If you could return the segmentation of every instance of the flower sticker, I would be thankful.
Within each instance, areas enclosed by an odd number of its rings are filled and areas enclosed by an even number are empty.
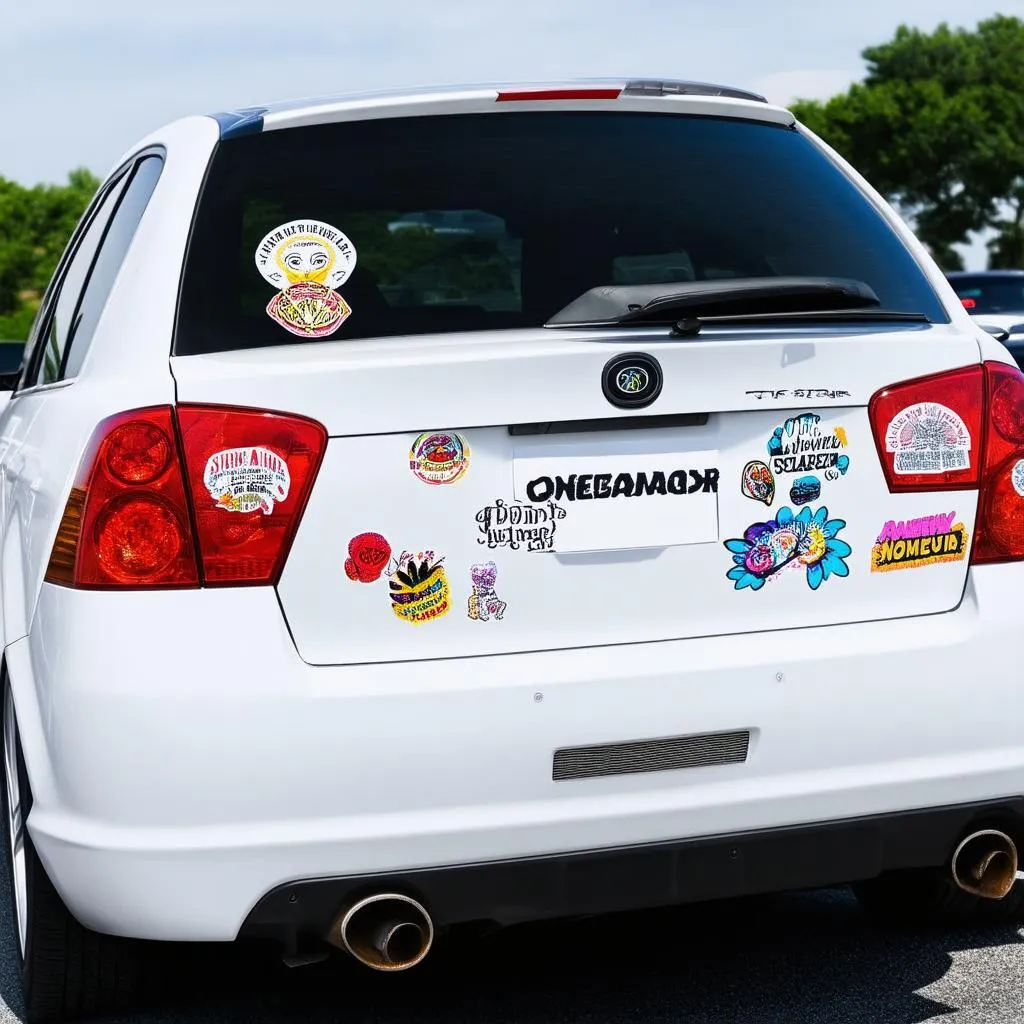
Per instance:
[[[831,576],[846,577],[850,573],[846,560],[851,554],[851,546],[837,536],[847,524],[843,519],[829,519],[827,506],[821,506],[816,512],[806,505],[796,516],[788,506],[780,508],[775,519],[750,525],[742,537],[725,541],[724,546],[732,553],[734,565],[726,574],[737,591],[747,588],[755,591],[761,589],[766,581],[786,569],[804,568],[808,586],[815,591]]]

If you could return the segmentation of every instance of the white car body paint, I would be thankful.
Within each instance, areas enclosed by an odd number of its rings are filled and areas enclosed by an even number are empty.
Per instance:
[[[885,385],[986,360],[1013,363],[1005,349],[971,320],[929,255],[880,196],[837,156],[832,156],[909,247],[948,311],[949,324],[782,329],[707,329],[698,346],[666,340],[663,330],[522,331],[388,338],[188,356],[170,356],[178,289],[195,202],[220,133],[214,120],[197,116],[156,131],[125,156],[160,145],[167,161],[76,379],[20,392],[0,412],[3,642],[34,799],[27,826],[58,891],[80,922],[102,931],[157,939],[232,940],[257,899],[294,879],[456,865],[714,835],[999,798],[1024,793],[1019,664],[1013,644],[1024,564],[969,567],[966,559],[917,571],[871,574],[868,553],[883,522],[952,511],[974,533],[978,491],[891,495],[886,488],[866,412],[868,398]],[[739,473],[783,421],[808,406],[849,437],[850,470],[811,505],[845,506],[852,576],[817,593],[783,580],[772,602],[719,585],[730,560],[720,543],[672,547],[656,557],[538,553],[537,569],[518,581],[503,555],[479,544],[475,512],[510,487],[515,454],[552,446],[550,437],[508,437],[507,423],[615,416],[595,383],[608,354],[638,348],[657,356],[665,371],[664,407],[715,409],[707,425],[647,436],[659,452],[718,452],[720,539],[771,513],[739,492]],[[42,582],[62,514],[87,439],[99,421],[116,412],[179,401],[295,411],[323,422],[331,438],[279,587],[140,592],[84,592]],[[365,528],[401,538],[408,502],[420,509],[411,548],[446,545],[454,606],[443,625],[413,628],[389,614],[385,581],[375,607],[342,570],[348,538]],[[551,784],[551,754],[558,747],[740,728],[752,732],[747,764],[599,779],[566,788]],[[460,380],[440,429],[459,430],[472,447],[470,471],[452,487],[428,488],[403,467],[411,440],[431,424],[359,383],[372,376],[400,395],[427,367],[445,367]],[[327,121],[485,111],[500,114],[493,88],[276,107],[263,118],[266,132]],[[726,98],[673,96],[617,100],[622,109],[722,114],[791,125],[792,114],[769,105]],[[498,559],[497,593],[509,609],[500,625],[466,617],[469,564]],[[840,388],[848,395],[820,401],[749,397],[747,391]],[[701,583],[659,601],[659,575]],[[547,109],[607,109],[607,102],[550,101]],[[592,619],[610,604],[619,614],[599,638]]]

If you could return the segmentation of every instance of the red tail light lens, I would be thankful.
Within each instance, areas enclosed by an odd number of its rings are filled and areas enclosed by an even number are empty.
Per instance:
[[[871,398],[869,415],[881,464],[890,492],[979,489],[979,499],[971,556],[972,564],[1024,560],[1024,374],[1016,367],[995,361],[892,385]]]
[[[893,385],[876,393],[869,402],[869,414],[880,461],[891,493],[978,488],[984,420],[984,371],[980,364]]]
[[[59,528],[45,578],[50,582],[90,589],[130,587],[195,587],[199,583],[189,510],[181,467],[177,454],[172,408],[160,407],[119,414],[99,424],[86,450]]]
[[[181,406],[177,411],[165,406],[119,414],[101,422],[89,442],[58,530],[45,577],[48,582],[85,589],[179,587],[276,584],[325,450],[327,435],[322,425],[304,418],[254,410],[219,407]]]
[[[989,419],[986,437],[981,490],[972,559],[977,564],[1024,559],[1024,376],[1017,367],[989,361],[986,365]]]
[[[591,100],[617,100],[622,92],[622,88],[554,88],[548,89],[505,90],[497,92],[497,102],[544,101]]]
[[[239,408],[180,405],[178,413],[187,479],[193,503],[202,575],[208,585],[244,585],[277,583],[326,447],[327,436],[322,424],[302,417]]]

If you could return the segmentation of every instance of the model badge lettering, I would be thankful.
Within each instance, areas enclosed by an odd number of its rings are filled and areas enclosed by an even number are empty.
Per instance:
[[[904,409],[894,416],[887,427],[885,439],[885,451],[894,455],[893,469],[896,474],[934,474],[966,470],[970,468],[971,436],[962,418],[954,411],[939,403],[923,402]]]
[[[677,495],[718,492],[719,469],[707,468],[703,470],[678,469],[667,473],[663,471],[611,474],[571,474],[567,476],[542,476],[529,481],[526,486],[526,494],[530,501],[540,503],[565,500],[570,501],[663,495]]]
[[[244,513],[259,510],[268,515],[272,514],[275,504],[286,499],[290,489],[290,476],[286,462],[273,452],[262,446],[221,450],[208,458],[204,473],[204,484],[219,508]]]
[[[961,561],[966,557],[968,534],[963,522],[954,522],[957,513],[950,512],[907,520],[890,520],[885,523],[872,550],[871,569],[874,573],[919,567],[924,565],[942,562]]]

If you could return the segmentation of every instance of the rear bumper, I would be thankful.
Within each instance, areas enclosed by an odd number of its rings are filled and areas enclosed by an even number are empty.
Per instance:
[[[98,930],[157,939],[231,940],[266,893],[301,879],[405,878],[434,869],[647,847],[944,807],[1011,801],[1024,791],[1024,680],[1015,644],[1024,566],[993,566],[972,570],[962,606],[947,614],[884,622],[686,641],[486,658],[334,668],[308,666],[297,657],[272,590],[247,589],[148,594],[84,593],[44,585],[29,636],[6,651],[34,800],[27,827],[58,890],[81,922]],[[685,770],[555,781],[552,756],[558,748],[739,730],[751,732],[746,761]],[[491,917],[503,910],[482,906],[458,913]],[[813,870],[799,885],[816,884]]]
[[[600,914],[774,892],[823,887],[874,877],[885,871],[942,865],[950,859],[959,840],[982,822],[1003,828],[1019,842],[1024,826],[1024,797],[1002,802],[935,809],[797,827],[611,850],[401,873],[302,881],[280,886],[262,898],[246,918],[241,930],[242,937],[275,939],[289,945],[304,937],[326,937],[341,909],[372,893],[395,892],[414,897],[429,910],[436,927],[480,920],[505,925],[550,918]]]

